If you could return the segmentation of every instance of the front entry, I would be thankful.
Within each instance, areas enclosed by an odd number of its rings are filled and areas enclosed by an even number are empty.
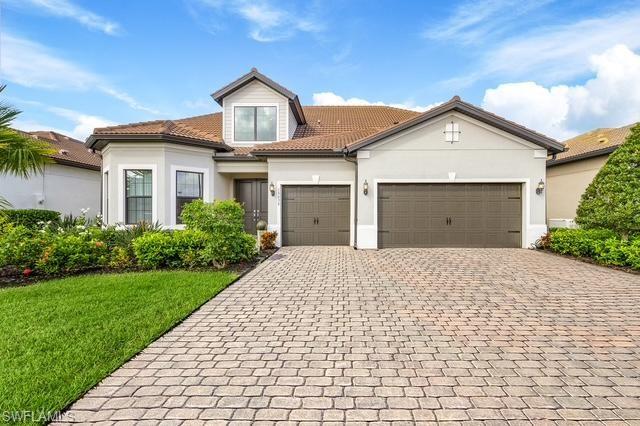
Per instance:
[[[297,186],[282,186],[282,245],[349,245],[350,233],[350,187],[346,185],[297,185]]]
[[[242,204],[245,210],[244,223],[245,231],[251,234],[256,234],[256,223],[261,220],[268,221],[268,187],[267,180],[263,179],[242,179],[235,181],[235,199]]]

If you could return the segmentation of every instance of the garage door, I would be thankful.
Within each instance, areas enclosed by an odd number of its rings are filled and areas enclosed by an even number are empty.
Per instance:
[[[464,184],[383,184],[379,185],[378,214],[378,244],[379,248],[398,247],[521,247],[522,214],[521,184]]]
[[[282,186],[282,237],[283,245],[349,245],[350,227],[350,186],[334,185],[303,185],[299,186]]]

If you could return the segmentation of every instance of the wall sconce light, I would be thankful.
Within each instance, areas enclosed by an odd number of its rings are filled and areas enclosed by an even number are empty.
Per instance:
[[[545,186],[545,184],[543,180],[541,179],[538,184],[536,188],[536,193],[537,195],[541,195],[544,190]]]
[[[365,196],[368,195],[369,186],[367,181],[366,178],[363,184],[363,193]]]
[[[275,194],[275,186],[273,182],[271,182],[269,186],[269,191],[272,196],[276,195]]]

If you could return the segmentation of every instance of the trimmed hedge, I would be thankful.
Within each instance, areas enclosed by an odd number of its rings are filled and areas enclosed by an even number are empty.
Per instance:
[[[59,212],[41,209],[13,209],[11,210],[6,210],[2,211],[10,223],[17,225],[22,225],[28,228],[33,229],[41,228],[40,222],[46,223],[50,221],[53,223],[59,223],[61,218]]]
[[[624,239],[612,231],[601,229],[557,229],[551,231],[549,241],[549,249],[557,253],[592,259],[599,263],[606,265],[623,266],[629,267],[640,270],[640,238],[629,240]]]

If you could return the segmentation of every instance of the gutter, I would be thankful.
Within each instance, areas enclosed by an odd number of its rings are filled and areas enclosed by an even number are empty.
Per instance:
[[[354,249],[358,250],[357,243],[357,238],[358,232],[357,234],[358,218],[358,163],[357,158],[349,157],[346,146],[342,151],[343,159],[348,162],[354,164],[355,168],[355,194],[352,195],[355,197],[354,212]]]

